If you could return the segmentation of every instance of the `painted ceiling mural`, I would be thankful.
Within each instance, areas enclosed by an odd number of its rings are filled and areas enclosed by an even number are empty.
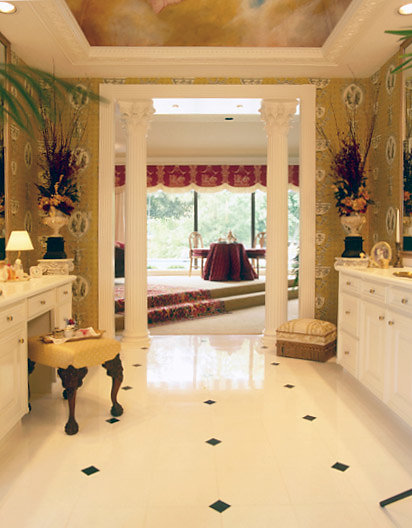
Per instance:
[[[318,47],[322,46],[352,1],[350,0],[98,0],[65,0],[83,31],[91,46],[203,46],[226,47]]]

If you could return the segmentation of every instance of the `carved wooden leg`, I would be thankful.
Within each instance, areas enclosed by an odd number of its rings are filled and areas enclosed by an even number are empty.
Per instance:
[[[123,380],[123,369],[119,354],[113,359],[108,361],[101,365],[107,370],[107,376],[112,377],[112,382],[111,397],[112,405],[111,412],[112,416],[119,416],[123,414],[123,409],[121,405],[117,402],[117,395],[120,387]]]
[[[28,373],[29,377],[30,375],[34,370],[36,363],[29,358],[28,359]],[[28,379],[28,407],[30,412],[31,410],[31,404],[30,399],[31,401],[30,384]]]
[[[75,418],[75,407],[77,388],[81,386],[84,378],[89,370],[85,367],[77,369],[71,365],[66,369],[59,368],[57,371],[60,378],[61,378],[64,389],[66,390],[69,408],[69,418],[65,426],[65,432],[69,435],[73,435],[77,433],[79,428]]]

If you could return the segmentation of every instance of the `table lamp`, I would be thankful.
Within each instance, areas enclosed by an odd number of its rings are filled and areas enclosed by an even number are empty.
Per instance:
[[[29,235],[27,231],[23,230],[17,230],[11,232],[9,239],[6,246],[6,251],[19,251],[13,267],[18,277],[24,273],[20,257],[21,251],[32,250],[34,249]]]

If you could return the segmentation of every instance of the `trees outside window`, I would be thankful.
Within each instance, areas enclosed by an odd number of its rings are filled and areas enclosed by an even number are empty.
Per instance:
[[[148,241],[148,269],[168,270],[177,269],[188,269],[188,236],[194,229],[195,224],[194,191],[190,191],[182,193],[166,193],[161,190],[147,195]],[[225,190],[220,192],[210,193],[198,193],[198,207],[197,230],[201,233],[205,247],[217,241],[219,237],[226,237],[230,230],[245,247],[251,247],[253,238],[252,233],[252,193],[235,193]],[[298,252],[299,242],[299,192],[289,190],[288,195],[289,221],[289,269],[292,269],[292,262]],[[266,230],[266,211],[267,207],[266,192],[258,190],[254,193],[254,234]]]

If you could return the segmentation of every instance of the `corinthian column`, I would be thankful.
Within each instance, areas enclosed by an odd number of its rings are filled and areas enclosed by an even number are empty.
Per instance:
[[[141,347],[146,346],[150,343],[147,322],[147,222],[146,201],[147,179],[147,134],[150,120],[154,112],[152,100],[134,100],[132,101],[123,101],[119,103],[122,118],[122,122],[127,134],[126,153],[126,185],[125,216],[125,326],[123,338],[124,343]]]
[[[265,127],[268,140],[267,145],[267,210],[266,233],[266,260],[267,264],[266,275],[265,316],[265,328],[262,340],[264,345],[273,346],[276,341],[276,328],[287,320],[288,298],[288,158],[288,142],[287,137],[290,126],[290,121],[296,110],[296,101],[264,100],[260,111]]]

